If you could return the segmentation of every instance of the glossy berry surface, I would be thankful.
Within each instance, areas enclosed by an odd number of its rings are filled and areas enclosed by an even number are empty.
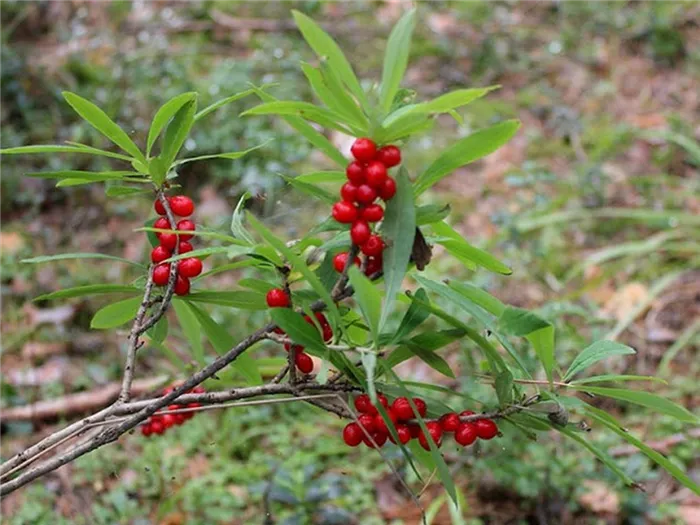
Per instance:
[[[432,440],[437,447],[441,446],[443,432],[441,427],[439,423],[434,421],[426,422],[426,427],[431,440]],[[420,445],[426,450],[430,450],[430,446],[427,438],[424,432],[422,432],[418,437]]]
[[[354,245],[362,245],[370,238],[371,234],[371,230],[367,222],[360,220],[353,222],[350,232],[351,239]]]
[[[420,398],[413,398],[413,402],[417,409],[421,417],[425,417],[427,413],[427,406],[425,402]]]
[[[178,273],[184,277],[188,278],[192,278],[197,276],[201,273],[203,266],[202,261],[196,258],[187,258],[179,261],[178,266]]]
[[[382,270],[383,265],[382,261],[380,257],[369,257],[367,263],[365,273],[367,276],[371,276],[378,272]]]
[[[356,201],[357,189],[359,187],[351,182],[347,182],[341,187],[340,194],[342,199],[347,202],[351,202],[351,203]]]
[[[461,424],[458,414],[454,413],[447,413],[440,417],[439,422],[442,428],[443,432],[455,432]]]
[[[498,435],[498,427],[492,420],[488,419],[481,419],[483,420],[478,420],[474,423],[478,437],[485,440],[489,440]]]
[[[159,215],[164,216],[166,215],[166,211],[160,199],[156,199],[154,202],[154,208],[155,212]]]
[[[196,226],[191,220],[187,219],[182,219],[177,224],[176,230],[186,232],[192,232],[196,230]],[[180,234],[179,236],[181,241],[187,241],[194,236],[191,234]]]
[[[384,248],[384,243],[379,235],[371,235],[365,243],[361,245],[361,249],[362,253],[368,256],[377,256],[381,255]]]
[[[380,431],[388,432],[387,423],[384,419],[381,414],[377,413],[375,416],[375,428]],[[395,425],[398,421],[398,417],[392,410],[388,410],[387,414],[389,418],[389,421]]]
[[[455,441],[462,446],[468,446],[475,442],[477,438],[477,433],[475,425],[471,423],[461,423],[455,433]]]
[[[358,421],[359,425],[366,429],[370,434],[376,430],[375,423],[375,419],[373,415],[365,413],[358,416]]]
[[[151,260],[154,264],[158,264],[171,257],[171,253],[168,249],[163,246],[156,246],[151,253]]]
[[[300,352],[295,355],[295,363],[297,367],[302,373],[307,374],[311,373],[313,370],[313,360],[307,353]]]
[[[413,411],[406,397],[400,397],[395,399],[391,406],[392,411],[398,416],[399,420],[408,420],[413,418]]]
[[[358,138],[351,147],[351,152],[354,158],[362,162],[368,162],[374,159],[377,152],[376,144],[370,138]]]
[[[381,221],[384,215],[384,211],[382,207],[378,204],[370,204],[363,209],[360,214],[362,219],[368,222],[376,222]]]
[[[343,430],[343,439],[345,443],[349,446],[354,447],[359,445],[363,440],[364,434],[361,429],[357,424],[353,422],[345,426]]]
[[[379,149],[376,156],[377,160],[386,166],[386,168],[390,168],[399,165],[401,162],[401,153],[398,147],[392,145],[388,145]]]
[[[193,201],[189,197],[182,195],[178,195],[170,198],[169,202],[172,212],[176,215],[183,217],[187,217],[191,215],[194,211],[194,205]]]
[[[380,198],[387,201],[393,198],[396,193],[396,181],[391,177],[387,177],[382,187],[378,191]]]
[[[365,437],[364,441],[366,445],[370,448],[375,448],[375,443],[377,447],[382,447],[386,442],[388,437],[387,433],[377,431],[371,434],[373,439],[374,443]]]
[[[177,245],[178,241],[177,235],[173,233],[161,233],[159,239],[160,245],[170,251],[174,250],[175,246]]]
[[[344,270],[346,262],[349,256],[349,252],[340,252],[334,256],[333,261],[333,265],[335,270],[340,273]],[[358,266],[360,265],[360,259],[357,257],[355,257],[354,264]]]
[[[154,268],[153,273],[153,281],[155,285],[160,286],[164,286],[168,283],[170,271],[170,264],[160,264]]]
[[[339,201],[334,204],[332,208],[332,215],[335,220],[340,223],[347,224],[351,223],[357,219],[358,212],[356,207],[352,204],[346,201]]]
[[[362,184],[357,188],[356,199],[358,203],[365,204],[370,204],[377,198],[377,194],[376,190],[367,184]]]
[[[153,227],[159,229],[171,229],[170,224],[167,218],[163,217],[160,217],[154,222]],[[157,237],[160,238],[160,236],[164,234],[160,232],[155,232]]]
[[[381,189],[387,179],[387,173],[386,166],[380,162],[374,161],[369,163],[365,170],[366,176],[366,183],[373,188],[377,190]]]
[[[405,444],[409,442],[412,437],[410,429],[407,425],[401,424],[397,424],[395,429],[398,436],[400,444]],[[389,438],[392,442],[395,442],[393,438],[390,433]]]
[[[175,294],[180,296],[187,295],[190,290],[190,282],[188,278],[178,275],[174,289]]]
[[[290,307],[290,298],[284,290],[280,288],[272,288],[266,295],[266,302],[269,307]]]
[[[356,186],[362,185],[365,181],[365,169],[364,165],[357,161],[353,161],[347,166],[346,171],[346,176],[349,182]]]
[[[374,408],[371,403],[369,396],[365,394],[362,394],[357,396],[354,400],[354,405],[357,411],[361,413],[370,413]]]
[[[193,247],[190,242],[184,241],[180,241],[178,247],[178,254],[182,254],[187,253],[193,251]]]

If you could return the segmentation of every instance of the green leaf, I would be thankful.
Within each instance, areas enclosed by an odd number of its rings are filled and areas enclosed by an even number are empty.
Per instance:
[[[139,194],[145,194],[147,193],[152,194],[152,188],[144,189],[130,186],[114,185],[115,186],[110,186],[105,189],[105,195],[109,197],[122,197],[134,195]]]
[[[414,185],[414,194],[418,196],[456,169],[481,158],[493,152],[508,141],[513,136],[520,126],[519,122],[515,120],[509,120],[474,133],[458,141],[446,150],[419,176]]]
[[[387,203],[382,228],[382,237],[388,245],[383,254],[383,262],[385,286],[385,300],[382,310],[378,330],[382,330],[394,307],[395,297],[401,287],[409,263],[415,235],[415,211],[412,187],[406,170],[402,167],[396,179],[397,189],[395,196]]]
[[[318,99],[330,109],[349,117],[352,121],[353,117],[343,110],[336,98],[325,83],[320,70],[303,61],[301,65],[302,70],[315,94],[317,95]]]
[[[326,303],[328,310],[336,324],[340,322],[340,314],[335,303],[326,289],[315,274],[307,266],[303,258],[298,255],[251,214],[248,214],[248,220],[251,225],[266,242],[285,257],[292,265],[295,271],[300,271],[313,289],[321,298]]]
[[[441,221],[448,216],[451,210],[450,205],[440,205],[430,204],[417,207],[416,210],[416,226],[430,224]]]
[[[571,381],[570,383],[574,385],[580,385],[592,383],[609,382],[641,381],[647,381],[658,382],[663,384],[667,384],[667,382],[660,378],[651,376],[631,375],[607,374],[605,375],[595,376]]]
[[[286,182],[295,188],[305,193],[321,200],[329,204],[335,203],[338,199],[338,198],[329,192],[317,186],[303,182],[298,180],[298,178],[282,176]]]
[[[228,104],[254,93],[256,89],[249,89],[244,91],[220,100],[208,106],[195,114],[194,118],[195,122],[221,107]]]
[[[96,312],[91,321],[91,328],[96,329],[108,329],[120,326],[134,319],[142,300],[142,297],[134,297],[107,305]]]
[[[402,319],[398,328],[388,344],[389,345],[402,340],[425,321],[430,316],[430,311],[421,304],[424,302],[430,302],[424,289],[419,288],[415,293],[410,306]]]
[[[88,181],[122,180],[130,176],[136,176],[140,174],[132,171],[115,171],[95,172],[75,170],[63,170],[61,171],[31,172],[26,174],[27,177],[58,179],[80,179]]]
[[[168,331],[168,327],[169,329],[167,318],[166,316],[162,316],[153,327],[150,328],[147,332],[149,336],[154,341],[158,343],[162,344],[167,337]]]
[[[326,183],[338,183],[347,181],[345,172],[339,171],[320,171],[301,175],[295,177],[295,180],[309,184]]]
[[[346,127],[343,116],[329,109],[319,107],[307,102],[289,101],[277,101],[275,102],[263,103],[242,113],[241,116],[260,115],[266,115],[271,114],[285,116],[297,116],[317,123],[324,127],[336,130],[351,136],[356,134],[352,127]]]
[[[399,20],[392,30],[389,37],[385,53],[380,94],[381,107],[385,112],[389,110],[399,87],[407,66],[410,49],[411,39],[415,24],[415,9],[411,9]]]
[[[375,348],[378,344],[379,326],[381,311],[381,295],[376,287],[358,268],[353,265],[348,272],[349,280],[355,291],[354,298],[358,303],[363,316],[369,327],[370,331]]]
[[[620,424],[611,416],[605,412],[592,406],[585,406],[586,412],[594,419],[604,426],[608,428],[628,442],[637,448],[644,454],[667,471],[672,476],[683,485],[691,490],[700,496],[700,486],[696,483],[680,468],[661,454],[645,444],[640,440],[622,428]]]
[[[310,18],[298,11],[291,10],[296,24],[306,41],[320,59],[326,59],[330,68],[334,70],[337,75],[364,107],[368,106],[365,94],[350,64],[337,44],[329,35]]]
[[[432,350],[411,342],[407,342],[399,348],[406,349],[436,371],[450,378],[454,379],[455,375],[448,363],[440,356]]]
[[[36,297],[33,301],[62,299],[102,294],[119,293],[137,294],[143,291],[141,289],[133,286],[106,284],[96,284],[94,285],[85,285],[61,290]]]
[[[184,301],[173,301],[172,303],[179,323],[191,349],[193,357],[200,367],[204,367],[206,363],[204,348],[202,344],[200,324],[195,313],[190,304]]]
[[[223,354],[229,351],[235,345],[235,341],[225,329],[210,317],[208,313],[196,305],[189,303],[189,307],[197,319],[201,328],[205,336],[219,354]],[[253,385],[259,385],[263,382],[256,362],[251,356],[245,353],[241,353],[231,365],[238,371]],[[188,300],[192,298],[192,295],[188,295]]]
[[[151,124],[148,135],[147,142],[146,156],[150,156],[151,149],[156,140],[165,126],[170,120],[185,104],[194,100],[198,95],[194,92],[188,92],[174,97],[163,105],[156,113]]]
[[[549,326],[533,332],[525,336],[527,340],[531,343],[546,373],[547,377],[551,384],[553,379],[552,372],[554,365],[554,349],[555,331],[554,326]]]
[[[62,179],[56,184],[56,187],[73,187],[75,186],[91,184],[99,182],[106,182],[115,180],[111,177],[107,177],[101,178],[97,177],[92,179],[74,179],[70,178]],[[148,183],[151,181],[148,179],[143,179],[129,178],[128,181],[138,183]],[[150,192],[153,190],[146,189],[146,191],[142,190],[139,192]]]
[[[324,153],[331,159],[344,169],[347,166],[348,162],[341,152],[321,133],[300,117],[284,116],[283,119],[294,129],[307,139],[311,144]],[[260,99],[266,102],[278,101],[276,98],[257,88],[253,88]]]
[[[366,381],[367,391],[373,404],[377,404],[376,402],[377,396],[375,384],[375,375],[377,360],[376,354],[372,352],[363,352],[360,359],[366,374]]]
[[[186,102],[175,114],[166,128],[161,152],[159,157],[166,169],[170,168],[186,139],[194,122],[194,115],[196,111],[197,100],[196,98]],[[159,184],[163,181],[155,181]]]
[[[501,408],[511,404],[513,400],[513,374],[507,369],[505,369],[496,376],[495,381],[495,389]]]
[[[376,132],[377,141],[381,143],[389,143],[430,130],[434,126],[435,120],[427,115],[420,114],[411,115],[387,129],[381,128]]]
[[[443,246],[453,255],[462,261],[466,261],[500,274],[508,275],[512,273],[511,269],[487,252],[473,246],[463,239],[461,235],[450,226],[443,221],[433,223],[431,226],[432,231],[437,235],[441,237],[434,241]]]
[[[348,115],[354,126],[364,134],[368,134],[369,128],[369,120],[357,103],[352,97],[334,69],[331,68],[327,61],[324,60],[320,62],[320,67],[323,80],[337,102],[337,111]]]
[[[255,150],[262,148],[273,141],[269,140],[265,142],[242,151],[238,151],[205,155],[195,157],[185,158],[178,160],[173,163],[173,167],[196,161],[219,158],[233,160],[238,159]]]
[[[231,224],[230,229],[233,236],[251,246],[255,244],[254,240],[245,228],[243,224],[243,212],[246,201],[250,198],[250,194],[248,192],[244,192],[232,214]]]
[[[525,309],[509,306],[507,306],[498,319],[498,328],[503,332],[510,335],[519,336],[525,336],[531,333],[550,326],[552,324],[537,315]]]
[[[323,342],[320,334],[317,328],[313,325],[305,321],[302,315],[289,308],[272,308],[269,310],[273,322],[283,330],[294,342],[303,346],[323,356],[328,352]]]
[[[63,254],[59,254],[47,256],[40,256],[22,260],[19,262],[26,263],[37,264],[56,261],[58,260],[81,259],[103,259],[116,261],[132,265],[146,270],[146,266],[130,260],[115,256],[98,253],[65,253]]]
[[[612,356],[636,354],[634,349],[626,345],[613,341],[602,340],[594,342],[577,355],[564,376],[563,381],[568,381],[578,373],[588,368],[597,362]]]
[[[100,132],[125,151],[140,161],[145,162],[145,158],[138,148],[125,132],[115,123],[108,117],[106,113],[93,103],[71,92],[64,91],[63,96],[69,105],[85,120],[93,127]]]
[[[252,289],[258,292],[263,294],[267,294],[271,290],[277,287],[275,283],[268,281],[260,279],[252,278],[246,278],[238,281],[238,285],[244,287]]]
[[[631,403],[649,408],[663,414],[669,415],[685,423],[697,424],[700,419],[685,408],[665,398],[649,392],[612,388],[570,384],[570,388]]]
[[[95,148],[89,146],[88,145],[35,145],[16,147],[12,148],[0,149],[0,154],[26,154],[49,153],[75,153],[96,155],[128,161],[132,161],[132,157]]]
[[[495,316],[500,317],[506,308],[506,305],[498,299],[487,292],[479,288],[467,283],[462,283],[454,281],[450,281],[449,286],[464,296],[471,301]]]
[[[196,302],[226,306],[233,308],[248,310],[263,310],[267,309],[265,295],[258,292],[246,291],[213,291],[204,290],[193,292],[187,295],[187,301]]]
[[[383,361],[383,365],[391,369],[415,355],[422,359],[432,367],[431,361],[434,363],[438,361],[429,357],[425,358],[427,353],[434,354],[434,352],[461,338],[465,335],[465,331],[460,329],[450,329],[452,330],[432,331],[422,332],[411,339],[404,342],[390,353],[388,357]],[[445,375],[454,377],[446,362],[440,371],[443,374],[445,369],[449,371]],[[442,360],[438,355],[438,359]]]

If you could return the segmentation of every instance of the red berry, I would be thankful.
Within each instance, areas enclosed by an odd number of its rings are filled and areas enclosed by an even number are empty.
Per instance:
[[[161,233],[159,239],[160,245],[167,249],[173,251],[178,242],[177,235],[173,233]]]
[[[367,162],[373,160],[377,152],[376,145],[370,138],[358,138],[351,147],[351,153],[358,161]]]
[[[377,190],[381,190],[382,189],[387,178],[387,171],[386,167],[382,162],[374,161],[369,163],[365,171],[366,175],[366,181],[368,185]]]
[[[177,278],[174,289],[174,293],[181,296],[189,294],[190,288],[190,282],[188,278],[178,275]]]
[[[365,413],[358,416],[358,421],[359,425],[363,427],[366,431],[371,433],[376,430],[375,423],[374,415]]]
[[[174,414],[166,414],[162,416],[162,422],[166,429],[171,427],[175,425],[177,421],[177,419]]]
[[[388,434],[383,432],[372,432],[372,437],[377,447],[381,447],[385,444],[387,440]],[[365,436],[364,441],[365,445],[371,448],[375,448],[375,445]]]
[[[175,414],[170,414],[175,417],[175,424],[180,425],[188,418],[185,417],[186,413],[173,413]],[[168,406],[168,410],[171,411],[175,411],[184,408],[178,405],[173,404]]]
[[[381,414],[377,413],[375,417],[375,428],[380,431],[384,432],[388,432],[387,424]],[[390,421],[394,424],[398,421],[398,417],[392,410],[388,410],[387,413]]]
[[[460,413],[460,414],[459,413],[460,417],[465,417],[473,415],[476,413],[470,410],[465,410]]]
[[[156,286],[164,286],[168,283],[170,272],[170,264],[160,264],[154,268],[153,273],[153,281]]]
[[[425,402],[420,398],[412,398],[413,402],[417,409],[421,417],[425,417],[427,412],[427,406]]]
[[[368,222],[377,222],[381,220],[384,215],[384,211],[382,207],[378,204],[370,204],[363,209],[360,213],[361,219],[362,219]]]
[[[368,260],[365,272],[366,275],[369,276],[373,275],[378,272],[382,270],[382,265],[383,267],[382,261],[380,257],[368,257]]]
[[[324,341],[327,342],[331,341],[333,338],[333,333],[332,328],[328,325],[322,325],[322,336]]]
[[[178,247],[178,254],[183,254],[194,250],[192,246],[189,242],[185,241],[180,241]]]
[[[169,202],[172,212],[176,215],[183,217],[188,217],[193,213],[194,209],[194,203],[189,197],[181,195],[177,195],[179,196],[174,196],[169,199]]]
[[[355,202],[356,198],[357,190],[358,186],[350,182],[347,182],[341,187],[340,194],[343,201],[351,202]]]
[[[387,177],[382,187],[378,191],[380,198],[386,201],[390,200],[395,195],[396,191],[396,184],[395,180],[391,177]]]
[[[151,424],[148,422],[141,426],[141,432],[143,436],[148,437],[152,434],[152,429]]]
[[[196,226],[191,220],[187,219],[182,219],[177,224],[177,230],[180,231],[192,231],[192,232],[196,230]],[[186,241],[192,238],[194,236],[191,234],[181,234],[179,240]]]
[[[476,440],[477,436],[477,431],[475,425],[471,423],[461,423],[455,433],[455,441],[462,446],[468,446],[472,444]]]
[[[346,170],[346,174],[347,178],[353,185],[358,186],[365,182],[365,168],[360,162],[354,161],[347,166]]]
[[[154,208],[157,214],[162,216],[166,216],[166,211],[160,199],[156,199],[154,202]]]
[[[498,435],[498,427],[492,420],[488,419],[483,419],[475,421],[476,432],[479,438],[486,440],[489,440]]]
[[[151,422],[150,423],[152,433],[156,434],[161,435],[164,433],[165,429],[163,422],[158,419],[153,418]]]
[[[384,394],[378,392],[377,397],[377,398],[380,404],[387,410],[389,410],[389,405],[388,400]]]
[[[408,425],[402,424],[396,424],[395,429],[401,444],[406,444],[411,438],[411,431]],[[396,443],[393,438],[391,434],[387,437],[393,442],[391,443]]]
[[[151,255],[151,259],[154,264],[158,264],[171,257],[171,252],[163,246],[156,246],[152,251]]]
[[[346,262],[349,256],[349,252],[340,252],[334,256],[333,260],[333,264],[336,271],[340,273],[344,270]],[[359,257],[355,257],[354,264],[360,267],[360,261]]]
[[[395,413],[400,420],[408,420],[413,418],[413,411],[406,397],[400,397],[395,399],[391,406],[391,410]]]
[[[187,258],[179,261],[178,266],[178,270],[179,274],[186,278],[190,278],[195,277],[201,273],[202,269],[202,263],[200,259],[194,258]]]
[[[352,204],[348,202],[344,201],[339,201],[334,204],[332,208],[332,215],[335,220],[340,223],[351,223],[357,219],[358,212],[356,207]]]
[[[411,437],[412,439],[418,438],[421,433],[421,430],[420,425],[411,423],[407,425],[409,429]]]
[[[167,218],[163,217],[160,217],[154,222],[153,227],[159,229],[171,229],[170,224]],[[160,232],[155,232],[157,237],[159,238],[164,234]]]
[[[327,326],[329,326],[329,322],[325,316],[322,312],[315,312],[314,315],[319,323],[322,327]]]
[[[398,147],[392,145],[388,145],[379,149],[376,156],[377,160],[386,166],[386,168],[390,168],[395,166],[401,163],[401,153]]]
[[[368,394],[361,394],[354,399],[354,405],[357,411],[361,413],[371,413],[374,408],[371,403]]]
[[[361,249],[362,253],[368,256],[377,256],[381,255],[384,248],[384,243],[379,235],[371,235],[365,243],[361,245]]]
[[[295,354],[295,363],[297,367],[302,373],[307,374],[312,373],[314,365],[312,358],[308,354],[301,352]]]
[[[266,298],[267,304],[270,308],[275,307],[290,307],[290,300],[288,295],[283,289],[279,288],[274,288],[267,292]]]
[[[441,427],[444,432],[454,432],[457,430],[461,423],[459,419],[459,415],[453,412],[442,415],[439,420]]]
[[[347,424],[343,430],[343,439],[345,443],[349,446],[354,447],[359,445],[363,440],[364,434],[361,429],[355,422]]]
[[[193,393],[203,393],[206,391],[204,387],[200,385],[196,386],[190,391]]]
[[[356,195],[356,199],[359,203],[366,204],[371,204],[377,197],[377,193],[375,189],[366,184],[363,184],[358,187]]]
[[[371,234],[371,230],[367,222],[360,220],[354,222],[350,230],[350,234],[353,244],[357,245],[361,245],[365,243],[369,238]]]
[[[438,448],[441,444],[443,431],[439,423],[434,421],[425,423],[430,437]],[[430,450],[430,447],[424,432],[421,432],[418,437],[420,445],[426,450]]]

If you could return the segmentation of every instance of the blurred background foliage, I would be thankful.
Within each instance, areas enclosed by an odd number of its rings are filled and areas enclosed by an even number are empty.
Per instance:
[[[427,2],[421,4],[406,86],[424,99],[458,87],[504,86],[462,113],[464,124],[442,119],[431,133],[404,146],[407,167],[414,174],[456,137],[503,118],[520,117],[524,128],[509,144],[483,161],[454,173],[424,199],[452,206],[452,224],[470,241],[492,250],[515,270],[511,277],[470,274],[438,251],[427,271],[433,276],[471,281],[512,304],[534,309],[557,322],[559,364],[565,364],[592,338],[614,337],[638,349],[638,355],[606,364],[612,372],[663,376],[670,384],[647,386],[697,411],[698,321],[700,315],[699,174],[700,11],[698,4],[677,2]],[[279,98],[308,100],[311,96],[298,65],[312,57],[293,25],[289,9],[296,8],[319,20],[336,37],[363,79],[379,79],[384,39],[406,6],[400,2],[83,2],[3,2],[2,7],[2,147],[77,141],[100,147],[108,145],[61,100],[61,90],[70,90],[96,102],[142,144],[153,113],[167,99],[186,90],[199,92],[201,106],[245,89],[248,82],[277,84],[270,91]],[[130,435],[2,501],[7,523],[163,524],[262,523],[267,512],[278,523],[416,523],[418,514],[375,452],[344,448],[339,435],[342,423],[311,407],[289,404],[210,412],[154,441]],[[131,281],[137,274],[120,266],[72,261],[48,266],[19,264],[26,256],[76,251],[100,251],[145,261],[148,247],[144,235],[131,232],[152,213],[148,199],[108,199],[99,187],[54,188],[46,181],[22,177],[28,171],[70,169],[103,170],[111,166],[109,159],[59,155],[2,157],[2,390],[3,408],[98,387],[119,378],[125,334],[89,332],[89,319],[105,299],[32,303],[36,295],[79,284]],[[465,454],[447,450],[464,499],[461,515],[451,512],[438,485],[430,486],[420,499],[436,523],[699,523],[700,501],[638,454],[630,454],[615,438],[594,428],[589,437],[618,457],[627,473],[648,488],[646,494],[623,487],[605,468],[558,435],[536,442],[510,432]],[[329,168],[327,161],[277,119],[237,117],[256,101],[247,97],[203,119],[185,145],[188,156],[245,149],[273,138],[273,142],[243,158],[192,163],[180,172],[179,182],[198,203],[198,222],[226,229],[236,200],[247,190],[256,197],[248,204],[284,237],[296,238],[326,217],[327,210],[286,187],[281,177]],[[600,403],[698,479],[700,446],[671,420],[608,401]],[[401,375],[456,388],[487,404],[493,402],[493,390],[480,381],[456,344],[445,356],[461,377],[450,384],[421,363],[406,363]],[[178,376],[194,367],[178,328],[171,322],[169,349],[146,348],[140,355],[140,376]],[[3,457],[13,453],[61,421],[3,422]],[[251,315],[222,309],[212,313],[240,338],[263,320],[264,312]],[[241,270],[212,277],[207,287],[225,289],[251,273]],[[263,346],[254,352],[273,374],[281,358],[278,348]],[[241,379],[228,370],[209,388],[229,387]],[[396,455],[400,469],[414,487],[421,487]],[[205,270],[226,262],[225,257],[208,260]],[[331,137],[347,151],[348,138]]]

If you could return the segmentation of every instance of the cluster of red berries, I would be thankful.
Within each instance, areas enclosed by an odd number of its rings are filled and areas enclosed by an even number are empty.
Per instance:
[[[171,264],[162,262],[172,257],[175,246],[178,246],[178,254],[183,254],[192,251],[193,247],[188,241],[194,236],[190,233],[155,233],[160,243],[151,251],[151,260],[156,266],[153,271],[153,283],[158,286],[166,286],[169,280]],[[187,295],[190,290],[190,279],[200,274],[202,270],[202,263],[200,259],[192,257],[179,260],[177,264],[177,278],[173,292],[178,295]],[[168,197],[168,202],[173,214],[183,218],[176,223],[176,231],[191,232],[196,230],[194,222],[187,218],[194,212],[194,203],[189,197],[181,195]],[[157,199],[154,203],[154,209],[161,216],[154,223],[153,227],[161,229],[172,229],[161,201]]]
[[[166,412],[152,415],[146,423],[142,425],[141,430],[143,436],[148,437],[153,434],[157,435],[161,435],[169,428],[175,425],[181,425],[187,420],[195,416],[195,412],[168,413],[168,411],[179,410],[185,408],[197,408],[202,405],[199,403],[191,403],[187,405],[180,405],[174,404],[169,406]],[[188,393],[205,393],[205,388],[198,386],[186,392]],[[164,395],[170,392],[176,387],[172,386],[164,389]]]
[[[294,358],[296,367],[304,374],[310,374],[313,370],[314,364],[312,359],[308,354],[304,352],[304,347],[300,345],[293,345],[285,342],[284,347],[287,352],[294,349]],[[291,302],[287,293],[282,288],[274,288],[267,293],[266,297],[267,305],[272,308],[287,308],[291,306]],[[331,341],[333,337],[333,331],[325,316],[320,312],[315,312],[315,317],[321,327],[323,340],[327,342]],[[307,315],[303,316],[307,323],[314,325],[314,321]],[[274,331],[278,334],[283,335],[286,333],[278,327]]]
[[[445,414],[436,421],[429,421],[425,423],[431,440],[439,447],[445,433],[454,433],[454,440],[462,446],[469,446],[478,438],[488,440],[498,435],[498,426],[491,419],[482,419],[472,422],[462,422],[459,417],[472,416],[474,412],[466,410],[458,414],[453,412]],[[357,422],[348,423],[343,431],[343,439],[346,444],[353,447],[363,443],[373,449],[374,445],[368,438],[363,428],[380,448],[388,439],[396,443],[389,431],[385,420],[365,393],[355,397],[354,405],[359,414]],[[400,442],[404,444],[416,438],[424,449],[429,450],[428,439],[418,423],[411,421],[417,417],[407,397],[396,398],[390,406],[385,395],[378,394],[378,400],[385,409]],[[427,410],[427,404],[420,398],[412,399],[420,417],[425,417]]]
[[[340,194],[342,200],[333,204],[332,215],[337,222],[351,225],[350,232],[352,243],[360,247],[360,251],[367,257],[366,275],[372,275],[382,269],[382,255],[385,245],[381,237],[372,231],[371,224],[382,220],[385,211],[380,204],[375,203],[377,198],[386,201],[390,200],[396,194],[396,182],[388,173],[388,169],[401,164],[401,152],[395,145],[388,145],[378,149],[374,141],[368,138],[358,138],[351,147],[351,153],[355,159],[346,167],[347,182],[341,187]],[[333,262],[335,270],[342,273],[348,258],[348,252],[341,252],[334,257]],[[354,262],[359,266],[361,260],[357,257]]]

